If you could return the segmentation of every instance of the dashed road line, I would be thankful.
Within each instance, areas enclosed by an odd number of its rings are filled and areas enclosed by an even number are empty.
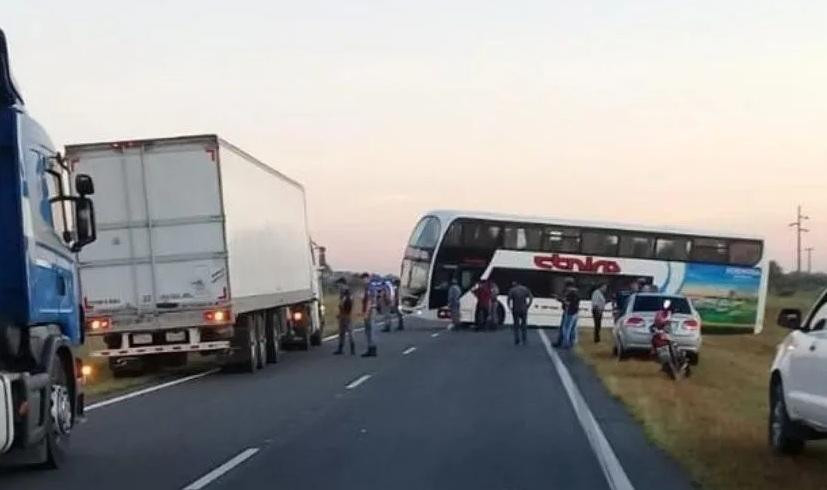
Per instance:
[[[200,490],[230,471],[237,466],[256,454],[260,450],[257,448],[248,448],[213,470],[206,474],[202,477],[186,486],[183,490]]]
[[[338,338],[338,334],[334,334],[323,338],[323,342],[326,342],[331,341]],[[363,329],[365,328],[362,327],[355,329],[354,328],[353,332],[359,332],[365,330]]]
[[[372,377],[368,374],[365,374],[348,384],[345,388],[349,390],[353,389],[357,387]]]
[[[164,383],[152,386],[95,403],[86,406],[84,411],[90,411],[127,400],[133,398],[176,385],[196,380],[215,373],[220,370],[216,368],[203,372],[177,379]]]
[[[552,347],[548,338],[543,330],[538,330],[539,335],[552,362],[559,376],[577,417],[584,431],[611,490],[635,490],[606,437],[596,420],[565,365]]]
[[[431,337],[435,337],[434,338],[439,336],[441,334],[438,332],[431,334]]]
[[[401,353],[404,355],[407,355],[412,353],[413,352],[418,348],[415,347],[410,347]]]

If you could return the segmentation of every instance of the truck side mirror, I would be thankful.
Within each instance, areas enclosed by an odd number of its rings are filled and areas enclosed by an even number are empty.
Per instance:
[[[801,311],[797,309],[785,308],[780,311],[777,318],[777,324],[782,327],[796,330],[801,328]]]
[[[86,174],[77,174],[75,181],[75,187],[77,191],[80,196],[86,196],[94,194],[94,186],[92,178]]]
[[[77,240],[71,249],[75,252],[78,252],[86,245],[90,244],[96,240],[96,231],[95,216],[93,202],[86,197],[82,196],[77,198],[75,207],[76,213],[75,221],[77,229]],[[91,185],[91,178],[88,183]]]

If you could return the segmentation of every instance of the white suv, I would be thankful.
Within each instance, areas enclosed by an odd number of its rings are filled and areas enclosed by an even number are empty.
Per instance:
[[[770,387],[769,441],[774,450],[780,453],[796,453],[802,451],[805,440],[827,438],[827,351],[827,291],[824,291],[802,322],[802,312],[796,309],[783,309],[778,316],[778,325],[794,330],[779,344],[771,370]]]

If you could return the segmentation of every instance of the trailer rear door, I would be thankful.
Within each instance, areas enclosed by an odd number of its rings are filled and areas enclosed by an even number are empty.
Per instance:
[[[90,174],[96,182],[94,199],[98,223],[98,240],[80,253],[82,286],[86,308],[95,313],[111,313],[128,310],[145,313],[224,303],[229,299],[227,260],[219,177],[217,165],[217,141],[215,137],[196,137],[171,140],[67,147],[67,157],[77,166],[76,171]]]

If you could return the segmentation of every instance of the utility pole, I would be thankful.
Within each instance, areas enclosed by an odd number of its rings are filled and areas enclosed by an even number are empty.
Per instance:
[[[812,257],[812,253],[814,249],[814,247],[807,247],[805,249],[807,253],[807,270],[808,274],[812,274],[812,263],[811,259]]]
[[[790,227],[796,228],[796,236],[797,240],[796,244],[797,260],[797,272],[800,274],[802,270],[801,266],[802,264],[802,257],[801,234],[810,231],[803,227],[803,221],[809,219],[809,217],[802,214],[801,206],[798,204],[797,211],[797,217],[795,222],[789,224]]]

